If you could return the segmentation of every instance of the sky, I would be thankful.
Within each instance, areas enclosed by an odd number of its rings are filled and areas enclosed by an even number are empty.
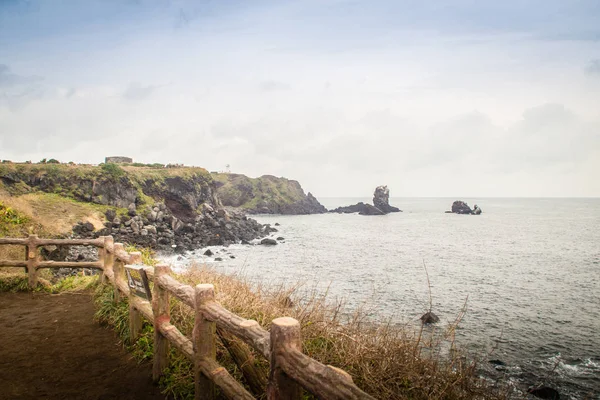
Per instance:
[[[0,159],[37,162],[43,158],[98,164],[107,156],[122,155],[144,163],[182,163],[220,172],[227,169],[254,177],[266,174],[296,179],[317,197],[370,196],[376,186],[387,183],[392,197],[600,197],[600,2],[596,0],[413,1],[287,0],[230,1],[124,0],[0,0]]]

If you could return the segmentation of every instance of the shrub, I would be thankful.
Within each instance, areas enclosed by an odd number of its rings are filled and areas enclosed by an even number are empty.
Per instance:
[[[125,173],[123,169],[117,165],[113,163],[106,163],[108,164],[103,164],[101,165],[101,169],[105,175],[106,175],[114,179],[116,179],[124,175]]]
[[[47,163],[56,164],[60,164],[60,161],[57,160],[52,158],[53,159],[48,160]]]

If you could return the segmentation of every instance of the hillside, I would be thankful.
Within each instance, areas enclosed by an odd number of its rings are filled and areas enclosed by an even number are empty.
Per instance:
[[[106,164],[98,166],[63,164],[27,164],[1,163],[0,168],[0,202],[23,217],[18,225],[10,229],[14,233],[41,232],[65,236],[70,230],[69,225],[76,222],[86,222],[75,229],[76,233],[83,236],[114,235],[116,240],[158,248],[190,249],[215,244],[228,244],[241,241],[248,241],[268,233],[269,229],[240,213],[224,211],[216,193],[215,183],[206,169],[191,167],[166,168],[161,166],[141,166]]]
[[[217,195],[224,206],[236,208],[252,214],[314,214],[327,212],[326,208],[320,204],[316,198],[310,193],[306,194],[299,183],[294,180],[290,180],[269,175],[265,175],[258,178],[250,178],[244,175],[228,173],[211,173],[212,178],[216,181]]]

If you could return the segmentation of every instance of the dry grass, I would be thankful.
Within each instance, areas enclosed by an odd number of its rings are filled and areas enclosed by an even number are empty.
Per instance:
[[[73,226],[79,222],[91,222],[96,229],[103,228],[103,212],[110,207],[97,205],[90,203],[83,203],[55,194],[38,192],[17,196],[12,196],[0,185],[0,209],[10,209],[20,216],[17,222],[12,222],[0,220],[0,236],[7,237],[25,237],[30,234],[36,234],[41,237],[49,238],[54,237],[60,237],[70,234]],[[21,260],[24,256],[24,246],[1,245],[0,250],[0,259]]]
[[[406,327],[372,323],[364,309],[346,313],[342,304],[329,302],[325,296],[310,292],[301,295],[297,287],[278,287],[274,289],[252,285],[239,276],[227,276],[203,267],[196,267],[185,273],[178,275],[177,279],[188,284],[211,283],[215,286],[217,300],[228,309],[244,318],[257,320],[267,330],[274,317],[289,316],[300,321],[302,327],[303,351],[320,362],[342,368],[352,375],[355,383],[365,391],[379,399],[430,399],[505,398],[504,394],[492,387],[476,375],[476,363],[467,359],[453,347],[452,336],[455,326],[444,332],[429,330],[414,332]],[[193,318],[191,310],[177,302],[172,309],[172,319],[183,332],[190,333]],[[447,351],[449,340],[451,351]]]
[[[39,192],[27,194],[19,196],[11,196],[6,193],[0,193],[0,202],[13,208],[28,218],[29,223],[24,226],[25,230],[21,233],[34,232],[41,234],[54,236],[67,234],[71,232],[73,225],[80,221],[92,223],[97,230],[103,227],[103,221],[102,208],[92,204],[79,202],[70,199],[59,195]]]

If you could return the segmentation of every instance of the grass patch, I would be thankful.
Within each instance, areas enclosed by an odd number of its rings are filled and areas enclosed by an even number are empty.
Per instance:
[[[240,277],[223,275],[206,268],[194,268],[185,273],[175,275],[175,279],[188,284],[211,283],[215,286],[216,298],[224,307],[245,318],[257,320],[264,328],[269,329],[272,320],[281,316],[290,316],[300,321],[302,328],[303,352],[327,365],[332,365],[347,371],[360,388],[379,399],[497,399],[506,398],[506,392],[494,387],[479,377],[476,372],[477,364],[455,348],[445,352],[446,345],[456,326],[450,328],[446,335],[433,331],[412,332],[408,329],[387,324],[374,324],[367,318],[368,310],[345,312],[342,304],[329,302],[325,296],[313,292],[303,293],[296,287],[281,287],[271,288],[251,285]],[[114,305],[112,287],[99,287],[96,292],[97,320],[112,325],[138,360],[150,360],[153,352],[153,334],[151,325],[145,324],[141,337],[133,344],[129,338],[128,325],[128,308],[126,300]],[[173,350],[170,355],[171,365],[161,382],[164,392],[178,399],[193,398],[193,367],[181,354]],[[192,310],[178,301],[171,299],[171,321],[186,336],[191,337],[194,316]],[[244,384],[243,377],[224,346],[218,341],[217,357],[219,363]],[[258,366],[268,371],[268,362],[248,347],[254,355]],[[306,399],[314,398],[307,394]]]
[[[36,292],[43,292],[55,294],[69,292],[79,292],[95,288],[98,284],[99,279],[99,275],[87,276],[71,276],[58,280],[54,284],[50,283],[51,277],[51,272],[47,270],[42,270],[39,275],[39,279],[38,286],[33,290]],[[0,269],[0,292],[26,292],[30,290],[28,284],[28,275],[24,273],[22,268],[6,268],[4,267]]]
[[[37,234],[42,237],[59,237],[69,234],[76,223],[81,222],[91,222],[97,230],[104,227],[104,213],[110,209],[116,210],[119,215],[127,214],[127,210],[99,204],[78,201],[71,198],[52,193],[37,192],[16,196],[12,196],[5,192],[0,191],[0,234],[7,237],[23,237],[29,234]],[[1,217],[3,209],[8,210],[6,220]],[[16,213],[17,217],[11,216]]]

